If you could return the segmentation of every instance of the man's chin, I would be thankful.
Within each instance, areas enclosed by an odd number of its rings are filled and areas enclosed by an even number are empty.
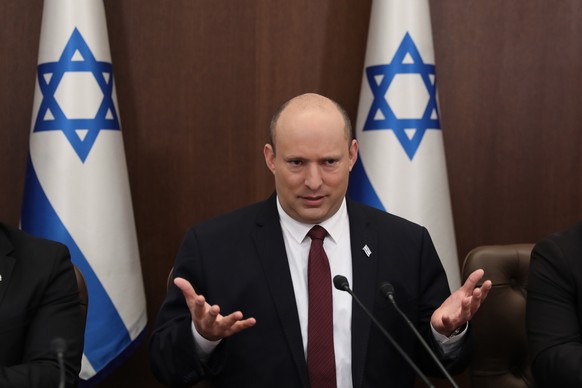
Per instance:
[[[297,215],[301,218],[300,222],[311,224],[316,224],[320,223],[324,221],[328,218],[326,213],[323,209],[319,208],[305,208]]]

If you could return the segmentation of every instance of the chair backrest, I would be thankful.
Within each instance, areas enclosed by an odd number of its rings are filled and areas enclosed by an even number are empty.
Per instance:
[[[173,283],[173,271],[174,267],[171,267],[166,280],[166,289],[170,289],[169,288]]]
[[[470,366],[470,375],[472,388],[518,388],[534,386],[527,349],[525,322],[526,289],[530,258],[533,244],[513,244],[509,245],[482,246],[474,249],[466,257],[462,271],[463,282],[475,270],[481,268],[485,271],[484,279],[492,280],[493,286],[488,296],[472,320],[472,329],[476,339],[476,352]]]
[[[85,324],[86,320],[88,307],[88,293],[85,281],[82,273],[77,266],[73,266],[75,271],[76,278],[79,291],[80,298],[81,300],[80,305],[83,316],[84,322]]]

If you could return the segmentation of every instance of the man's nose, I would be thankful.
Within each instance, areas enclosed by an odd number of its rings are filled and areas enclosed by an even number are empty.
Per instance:
[[[318,165],[314,164],[310,164],[307,169],[305,179],[305,184],[308,188],[312,190],[316,190],[320,188],[322,184],[322,177],[320,169]]]

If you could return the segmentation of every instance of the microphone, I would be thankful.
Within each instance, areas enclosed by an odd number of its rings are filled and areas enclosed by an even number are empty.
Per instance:
[[[350,288],[347,278],[341,275],[337,275],[333,277],[333,282],[336,289],[348,292],[377,327],[391,343],[429,388],[434,388],[434,385],[430,382],[426,376],[418,367],[414,362],[395,341],[357,297]]]
[[[383,282],[379,288],[380,293],[391,302],[394,307],[399,314],[406,322],[416,336],[422,344],[426,350],[449,381],[453,387],[458,388],[458,386],[444,367],[438,358],[420,334],[416,328],[408,318],[402,311],[397,304],[394,297],[395,290],[392,284],[387,282]]]
[[[59,370],[60,374],[58,388],[65,388],[65,375],[64,358],[64,354],[66,350],[67,346],[65,341],[62,337],[57,337],[51,341],[51,347],[52,351],[56,354],[59,366]]]

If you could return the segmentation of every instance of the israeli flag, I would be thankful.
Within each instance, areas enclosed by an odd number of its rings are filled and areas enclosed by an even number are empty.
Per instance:
[[[38,61],[37,78],[33,107],[29,155],[21,220],[22,229],[36,235],[64,243],[70,248],[73,263],[82,271],[88,287],[89,299],[81,377],[83,385],[94,385],[135,348],[145,333],[147,318],[139,254],[112,68],[103,0],[45,0],[43,14]]]
[[[351,198],[403,217],[426,227],[430,233],[443,264],[452,290],[460,286],[460,278],[441,126],[438,105],[434,53],[428,0],[374,0],[372,6],[364,71],[355,130],[359,146],[359,159],[351,175],[349,193]]]

